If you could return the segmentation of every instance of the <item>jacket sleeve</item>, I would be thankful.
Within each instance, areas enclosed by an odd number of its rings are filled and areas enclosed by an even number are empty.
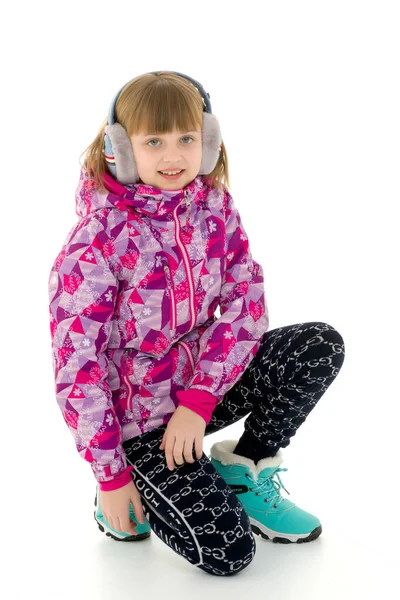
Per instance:
[[[222,402],[224,395],[235,385],[249,365],[260,347],[263,335],[269,328],[269,315],[265,297],[263,269],[252,257],[246,232],[241,222],[241,218],[230,193],[226,189],[225,196],[225,268],[220,293],[220,308],[221,316],[211,324],[199,339],[200,349],[193,376],[184,393],[188,396],[191,389],[203,390],[215,396],[217,405]],[[206,395],[203,402],[207,403]]]
[[[48,281],[51,343],[56,400],[81,457],[90,463],[92,470],[101,490],[116,489],[125,485],[131,480],[130,472],[133,467],[128,467],[121,441],[121,429],[113,406],[111,390],[107,381],[109,373],[109,362],[106,351],[109,339],[119,283],[104,255],[104,245],[109,242],[99,220],[92,215],[81,220],[70,233],[51,269]]]
[[[188,408],[200,415],[205,421],[207,425],[211,419],[213,411],[217,403],[217,398],[208,392],[201,389],[197,389],[191,388],[192,389],[181,390],[177,391],[176,395],[178,400],[178,405]]]

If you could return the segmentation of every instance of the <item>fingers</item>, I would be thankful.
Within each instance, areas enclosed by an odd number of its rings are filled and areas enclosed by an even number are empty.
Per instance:
[[[105,519],[115,531],[129,533],[133,535],[138,535],[136,521],[144,525],[145,517],[140,495],[136,488],[135,488],[130,499],[134,512],[135,520],[130,518],[130,514],[129,503],[126,513],[122,515],[107,515],[103,509],[103,515]]]
[[[203,447],[202,440],[202,439],[198,437],[195,441],[195,452],[196,458],[200,460],[201,459],[203,454],[203,450],[202,445]]]
[[[179,455],[176,448],[176,438],[171,436],[170,435],[167,439],[165,447],[165,451],[167,466],[169,470],[173,470],[175,466],[174,463],[174,455],[178,464],[179,464]],[[182,461],[182,449],[180,454],[180,458]]]
[[[133,535],[137,535],[138,533],[136,529],[136,523],[129,518],[129,510],[125,517],[120,518],[117,516],[112,517],[103,513],[104,518],[115,531],[129,533]]]
[[[178,447],[176,443],[176,438],[171,435],[168,436],[166,435],[167,431],[165,431],[162,442],[159,448],[162,450],[165,448],[165,453],[167,466],[169,470],[173,470],[175,467],[174,462],[174,458],[178,465],[183,464],[182,455],[182,448],[179,454]]]
[[[129,533],[133,535],[138,535],[135,522],[129,517],[129,511],[128,514],[121,517],[117,519],[119,526],[118,531]]]
[[[195,451],[197,460],[202,458],[202,439],[200,438],[193,441],[193,439],[187,439],[181,440],[171,436],[168,438],[165,431],[162,442],[159,448],[162,450],[165,448],[166,462],[169,470],[173,470],[175,467],[174,461],[178,466],[182,466],[185,461],[189,463],[194,463],[195,459],[193,456],[193,444],[196,443]]]
[[[162,449],[164,449],[165,446],[166,432],[165,430],[162,440],[162,441],[159,448]]]
[[[133,497],[131,497],[131,503],[133,507],[134,513],[136,518],[139,523],[144,524],[145,520],[144,512],[142,503],[140,495],[136,488],[135,487],[135,492],[133,493]]]
[[[194,463],[195,459],[193,457],[193,450],[194,440],[192,439],[186,439],[185,442],[185,448],[184,453],[185,461],[189,463]]]

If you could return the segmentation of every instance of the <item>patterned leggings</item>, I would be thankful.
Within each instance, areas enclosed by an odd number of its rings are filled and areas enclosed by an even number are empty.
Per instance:
[[[256,546],[249,519],[237,496],[215,469],[206,454],[192,463],[184,463],[171,471],[167,468],[164,450],[159,449],[166,426],[165,425],[123,442],[128,464],[134,465],[133,480],[140,494],[145,514],[153,532],[174,551],[193,565],[211,574],[224,576],[234,574],[245,568],[254,558]],[[238,382],[229,390],[220,404],[216,406],[211,420],[205,430],[205,436],[215,432],[249,415],[244,423],[245,431],[252,436],[256,444],[265,446],[264,456],[272,456],[281,448],[288,446],[292,437],[338,374],[344,360],[345,348],[342,336],[331,326],[322,322],[306,322],[267,331],[264,335],[259,350]]]

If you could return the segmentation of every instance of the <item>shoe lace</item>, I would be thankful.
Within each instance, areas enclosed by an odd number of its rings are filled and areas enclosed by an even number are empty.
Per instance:
[[[281,495],[280,490],[281,486],[290,496],[290,493],[284,486],[282,482],[278,473],[279,472],[289,470],[286,468],[279,468],[269,476],[255,481],[256,487],[250,488],[251,490],[255,491],[256,495],[266,495],[265,502],[270,502],[274,501],[274,508],[278,507],[280,503],[284,501],[284,499]],[[252,480],[250,476],[246,473],[246,477],[251,480]],[[278,481],[276,481],[272,478],[277,477]]]
[[[290,493],[284,486],[279,476],[278,472],[287,471],[289,468],[279,468],[273,473],[268,477],[262,478],[256,482],[256,488],[250,488],[250,490],[255,490],[256,495],[264,495],[268,496],[263,500],[266,502],[270,502],[275,500],[273,507],[277,508],[284,499],[280,493],[280,486],[290,495]],[[210,461],[212,457],[211,454],[206,456]],[[247,478],[253,481],[250,476],[246,473]],[[276,474],[278,481],[273,480]]]

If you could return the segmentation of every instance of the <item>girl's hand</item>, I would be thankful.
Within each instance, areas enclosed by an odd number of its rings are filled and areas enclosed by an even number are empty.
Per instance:
[[[137,535],[136,522],[130,519],[130,504],[132,504],[136,520],[143,525],[144,521],[144,513],[141,501],[141,497],[133,481],[124,486],[115,490],[105,491],[100,491],[100,504],[104,517],[108,522],[112,528],[119,532],[124,532]]]
[[[190,409],[179,404],[167,425],[161,444],[159,448],[165,450],[167,465],[170,470],[175,469],[174,458],[177,465],[181,465],[185,462],[194,463],[193,452],[193,445],[195,445],[195,453],[197,459],[201,459],[203,451],[202,446],[206,424],[205,420],[199,415]]]

